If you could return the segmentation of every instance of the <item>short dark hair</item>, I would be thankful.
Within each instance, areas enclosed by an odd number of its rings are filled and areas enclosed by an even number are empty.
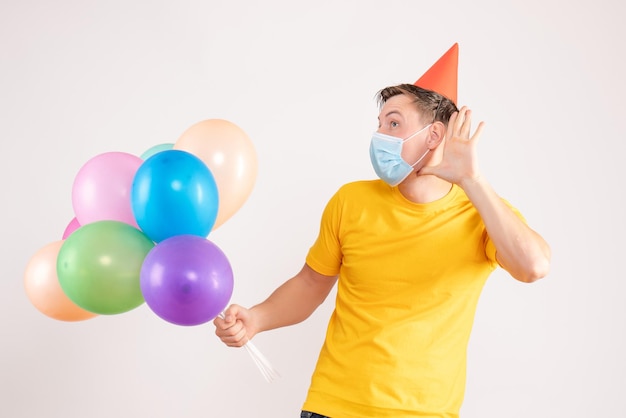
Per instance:
[[[416,106],[418,111],[425,117],[430,114],[430,120],[435,121],[439,121],[447,125],[450,118],[453,113],[458,111],[457,105],[446,97],[434,91],[424,89],[412,84],[402,84],[388,87],[379,91],[376,95],[376,99],[379,107],[383,106],[389,98],[402,94],[413,97],[413,102]]]

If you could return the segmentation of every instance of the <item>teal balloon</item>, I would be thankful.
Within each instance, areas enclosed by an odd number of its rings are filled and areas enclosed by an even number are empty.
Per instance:
[[[186,234],[207,237],[215,222],[219,205],[217,184],[210,170],[203,161],[191,153],[180,150],[167,150],[156,154],[144,161],[135,174],[131,188],[131,206],[138,225],[147,236],[157,243],[173,236]]]
[[[134,227],[119,221],[105,220],[83,225],[72,233],[64,242],[57,257],[57,274],[62,290],[75,304],[88,311],[104,315],[118,314],[129,311],[144,303],[140,285],[140,272],[145,257],[155,245],[145,234]]]
[[[175,143],[163,143],[161,144],[155,145],[148,149],[143,152],[139,157],[143,160],[149,159],[148,158],[157,153],[163,151],[171,150],[173,148],[174,144]]]

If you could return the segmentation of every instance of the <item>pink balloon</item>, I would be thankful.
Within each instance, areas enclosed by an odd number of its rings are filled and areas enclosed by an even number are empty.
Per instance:
[[[63,234],[62,239],[64,240],[70,235],[77,229],[81,226],[76,217],[74,217],[66,227]]]
[[[79,171],[74,181],[72,191],[72,202],[77,221],[81,225],[104,220],[114,220],[126,223],[139,229],[133,214],[130,197],[133,179],[136,172],[143,161],[140,157],[125,152],[107,152],[96,156],[87,161]]]

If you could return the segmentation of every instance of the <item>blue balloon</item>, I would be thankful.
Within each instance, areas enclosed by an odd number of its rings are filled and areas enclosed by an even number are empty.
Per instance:
[[[167,150],[155,154],[144,161],[135,174],[131,190],[131,206],[138,225],[145,234],[156,243],[171,237],[184,234],[206,237],[214,226],[219,206],[218,189],[212,173],[203,161],[191,153],[180,150]]]

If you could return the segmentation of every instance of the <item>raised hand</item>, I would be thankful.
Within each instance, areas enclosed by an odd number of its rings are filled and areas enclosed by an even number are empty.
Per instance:
[[[448,124],[442,160],[437,166],[425,166],[417,173],[420,175],[434,175],[449,182],[457,184],[463,187],[464,183],[468,181],[476,181],[480,176],[477,158],[477,143],[484,126],[484,122],[480,122],[474,134],[470,136],[471,130],[471,110],[464,105],[460,110],[452,115]]]

